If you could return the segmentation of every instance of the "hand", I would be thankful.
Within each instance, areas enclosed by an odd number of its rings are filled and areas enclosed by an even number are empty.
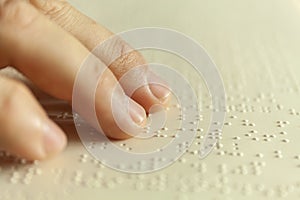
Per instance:
[[[72,90],[76,75],[81,64],[90,53],[92,49],[114,34],[113,33],[82,14],[65,1],[61,0],[0,0],[0,67],[13,66],[27,77],[38,87],[52,96],[65,100],[71,103],[72,99]],[[0,148],[28,159],[44,159],[61,151],[66,146],[66,137],[60,128],[48,118],[45,112],[27,87],[20,82],[0,75]],[[97,87],[95,104],[98,120],[105,133],[110,137],[122,139],[129,136],[120,130],[114,121],[110,104],[112,92],[119,78],[133,67],[146,63],[143,58],[138,52],[134,51],[123,55],[109,66],[101,78]],[[130,98],[126,96],[122,97],[130,99],[130,116],[136,124],[141,125],[145,121],[146,113],[152,105],[157,104],[167,105],[170,94],[169,89],[158,85],[147,85],[137,90]],[[152,76],[156,76],[149,70],[147,74]],[[126,85],[121,85],[126,92]],[[124,45],[123,42],[117,45]],[[133,77],[133,79],[143,77]]]

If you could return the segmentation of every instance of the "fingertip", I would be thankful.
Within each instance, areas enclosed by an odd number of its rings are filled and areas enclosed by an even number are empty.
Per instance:
[[[43,128],[43,146],[45,154],[45,158],[51,157],[52,156],[60,152],[66,147],[67,141],[66,137],[64,133],[55,123],[48,119],[46,119]]]
[[[145,123],[146,117],[146,113],[142,106],[141,106],[137,103],[131,99],[130,98],[129,105],[129,112],[132,119],[137,125],[143,125],[144,121]]]
[[[171,93],[170,89],[165,86],[157,84],[150,84],[149,86],[152,93],[157,99],[160,103],[164,105],[167,104],[167,103],[170,99]]]
[[[164,106],[162,107],[166,107],[168,106],[172,96],[172,94],[171,90],[166,83],[165,83],[160,79],[156,78],[155,82],[152,80],[148,80],[148,85],[141,87],[135,91],[131,97],[134,100],[142,106],[146,111],[148,113],[152,106],[158,104]]]

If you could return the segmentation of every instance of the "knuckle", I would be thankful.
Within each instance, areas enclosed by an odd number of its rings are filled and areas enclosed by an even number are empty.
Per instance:
[[[2,24],[9,25],[16,27],[20,27],[21,28],[26,27],[31,24],[38,15],[38,12],[34,9],[27,3],[25,1],[13,0],[0,0],[0,20]]]
[[[134,67],[136,67],[140,65],[144,65],[146,63],[142,55],[127,44],[124,40],[118,38],[114,38],[109,44],[109,47],[105,49],[105,51],[109,51],[108,54],[115,54],[116,60],[115,59],[112,63],[109,61],[105,63],[111,66],[108,67],[113,70],[115,74],[118,78],[128,71],[130,69]],[[101,57],[110,57],[107,55],[103,56]]]
[[[128,71],[132,68],[137,67],[146,63],[143,57],[136,51],[132,51],[128,53],[126,53],[121,55],[121,57],[117,59],[115,63],[114,62],[112,67],[116,69],[113,69],[118,71],[117,73],[121,75]],[[117,67],[118,66],[120,67]]]
[[[35,0],[31,0],[36,7],[41,10],[42,13],[47,16],[51,19],[55,21],[59,24],[63,26],[71,19],[72,13],[72,7],[67,1],[61,0],[60,1],[52,0],[45,1],[42,3],[39,1],[35,2]]]
[[[53,17],[61,15],[65,13],[69,8],[68,4],[66,2],[60,1],[53,1],[49,0],[51,1],[46,1],[42,6],[41,4],[40,8],[45,14],[50,16]]]

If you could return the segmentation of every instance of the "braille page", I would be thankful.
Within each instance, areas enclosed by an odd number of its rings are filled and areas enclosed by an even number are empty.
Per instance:
[[[63,102],[40,96],[40,101],[47,110],[49,116],[63,128],[68,136],[68,146],[63,153],[49,160],[30,162],[20,158],[16,158],[4,152],[0,152],[0,200],[77,199],[141,199],[145,200],[160,199],[164,200],[235,199],[300,199],[300,102],[300,61],[299,57],[300,47],[300,1],[259,0],[229,1],[210,0],[172,1],[139,1],[129,0],[122,2],[116,0],[106,1],[87,1],[71,0],[72,4],[85,13],[115,32],[120,32],[133,28],[151,26],[175,29],[193,38],[204,47],[220,71],[226,92],[226,116],[222,130],[217,130],[214,136],[219,139],[211,154],[205,159],[199,159],[199,149],[210,123],[221,123],[217,121],[210,121],[212,111],[210,95],[205,84],[205,77],[196,76],[190,64],[179,57],[170,53],[152,50],[141,51],[149,62],[161,63],[173,67],[186,77],[190,82],[200,100],[198,114],[194,114],[191,122],[198,121],[200,126],[192,130],[181,125],[189,113],[195,112],[193,103],[183,108],[173,99],[168,109],[168,116],[165,126],[154,134],[153,138],[146,140],[132,139],[114,142],[117,146],[125,151],[138,153],[150,151],[156,151],[176,137],[175,131],[196,132],[197,136],[184,155],[170,166],[156,172],[138,175],[122,173],[106,167],[89,154],[80,141],[72,122],[72,109]],[[180,114],[179,110],[187,110],[187,115]],[[181,151],[183,146],[188,144],[182,143],[177,150]],[[183,89],[178,95],[186,95]],[[185,97],[188,103],[189,97]]]

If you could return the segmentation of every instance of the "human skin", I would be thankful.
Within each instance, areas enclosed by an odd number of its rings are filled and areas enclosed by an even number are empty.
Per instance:
[[[55,97],[72,103],[72,94],[74,82],[78,71],[82,63],[95,47],[113,35],[113,33],[75,9],[67,2],[63,0],[0,0],[0,69],[11,65],[27,77],[32,83],[43,91]],[[14,154],[30,160],[44,159],[54,155],[63,150],[66,145],[66,137],[62,130],[52,121],[48,117],[29,89],[23,83],[4,76],[0,76],[0,148]],[[134,67],[145,64],[144,59],[136,50],[123,55],[107,67],[103,73],[97,86],[95,97],[95,108],[99,123],[106,134],[110,137],[118,139],[124,139],[130,137],[119,128],[114,120],[111,107],[111,97],[118,80],[127,72]],[[129,114],[133,122],[142,126],[146,119],[146,114],[154,103],[166,106],[170,96],[170,92],[168,88],[156,84],[154,85],[146,85],[136,90],[132,96],[120,95],[120,98],[129,98]],[[154,79],[159,82],[158,78],[147,69],[145,73],[141,73],[136,76],[155,76]],[[122,49],[126,42],[120,42],[116,48]],[[121,86],[126,91],[127,84]],[[144,77],[132,77],[134,79]]]

